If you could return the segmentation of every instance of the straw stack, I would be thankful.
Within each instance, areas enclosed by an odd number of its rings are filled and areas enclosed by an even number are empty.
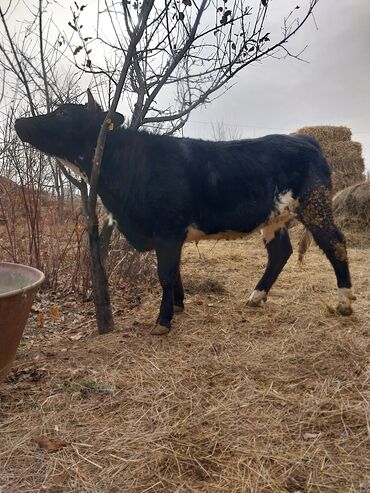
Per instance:
[[[333,187],[335,192],[365,180],[364,170],[365,170],[361,144],[351,140],[352,133],[348,127],[340,126],[312,126],[299,129],[296,133],[310,135],[317,139],[322,146],[324,154],[330,165],[332,170]]]
[[[363,239],[369,241],[370,239],[370,182],[366,181],[349,187],[341,191],[334,197],[333,204],[333,209],[336,223],[347,233],[357,234]],[[353,241],[349,243],[358,243],[358,236],[356,236]]]

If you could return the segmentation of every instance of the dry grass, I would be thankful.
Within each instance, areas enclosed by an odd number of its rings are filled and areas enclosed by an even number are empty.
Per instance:
[[[141,294],[142,304],[130,312],[120,313],[120,298],[114,300],[118,330],[114,334],[100,337],[92,334],[92,306],[86,304],[72,310],[67,303],[62,307],[60,320],[47,320],[42,330],[36,326],[36,314],[30,322],[12,376],[0,389],[0,491],[7,492],[183,493],[291,493],[338,492],[364,493],[370,491],[369,446],[369,305],[370,299],[369,250],[350,250],[350,257],[357,298],[354,315],[348,318],[337,316],[331,307],[336,303],[334,276],[322,254],[314,246],[308,251],[304,268],[297,268],[296,256],[290,260],[264,307],[258,309],[246,307],[247,294],[253,289],[265,263],[264,253],[258,237],[252,237],[246,241],[200,243],[199,252],[194,245],[186,246],[184,254],[184,285],[193,284],[193,289],[186,299],[186,312],[176,317],[173,331],[166,338],[147,335],[158,310],[159,290],[145,288]],[[40,435],[57,441],[57,451],[51,453],[37,446]]]

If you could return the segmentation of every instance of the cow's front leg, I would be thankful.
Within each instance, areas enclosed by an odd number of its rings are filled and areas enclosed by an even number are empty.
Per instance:
[[[174,311],[174,291],[179,270],[182,246],[182,242],[169,242],[159,245],[156,249],[158,275],[163,291],[161,304],[156,326],[152,329],[151,334],[160,335],[168,333],[171,328],[171,322]]]

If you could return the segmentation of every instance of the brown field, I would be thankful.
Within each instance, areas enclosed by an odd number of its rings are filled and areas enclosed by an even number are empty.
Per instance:
[[[81,304],[72,298],[63,300],[42,294],[29,321],[13,372],[0,388],[0,493],[32,492],[157,493],[259,493],[370,492],[370,410],[369,405],[370,249],[353,249],[349,251],[356,297],[354,315],[344,318],[335,314],[336,295],[334,275],[325,257],[312,245],[303,267],[298,267],[296,253],[291,259],[262,308],[248,308],[246,301],[264,267],[265,255],[258,235],[247,240],[210,242],[186,246],[183,257],[184,285],[187,290],[186,313],[177,316],[169,336],[157,337],[148,334],[158,312],[159,287],[143,287],[123,311],[121,288],[115,289],[116,333],[98,337],[94,332],[92,303]]]

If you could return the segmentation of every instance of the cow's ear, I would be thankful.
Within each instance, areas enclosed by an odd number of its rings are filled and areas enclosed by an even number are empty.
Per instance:
[[[91,89],[87,89],[87,110],[90,112],[95,112],[99,111],[100,108],[96,101],[94,99],[90,90]]]
[[[112,119],[113,121],[114,128],[116,128],[120,126],[124,123],[125,119],[123,115],[119,113],[115,112]]]

